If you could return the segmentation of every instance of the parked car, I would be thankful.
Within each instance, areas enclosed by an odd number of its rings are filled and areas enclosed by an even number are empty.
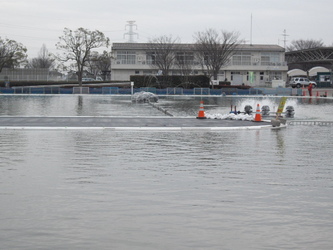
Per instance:
[[[313,88],[317,87],[317,83],[313,81],[311,81],[307,78],[303,77],[294,77],[296,78],[292,78],[290,82],[290,86],[294,88],[297,87],[297,88],[304,87],[308,86],[310,83],[313,85]]]

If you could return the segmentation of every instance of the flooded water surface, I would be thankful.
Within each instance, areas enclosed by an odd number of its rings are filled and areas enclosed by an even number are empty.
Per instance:
[[[279,130],[239,130],[210,132],[204,131],[136,131],[84,130],[0,130],[0,200],[0,241],[2,249],[331,249],[333,245],[333,176],[332,157],[333,135],[332,126],[306,126],[298,125]],[[95,96],[0,96],[1,116],[161,116],[161,112],[146,104],[133,104],[128,97]],[[331,100],[290,99],[289,104],[295,106],[295,120],[333,120]],[[205,108],[209,113],[224,113],[229,111],[231,105],[237,105],[241,109],[247,104],[266,103],[274,107],[278,105],[279,98],[207,98]],[[159,99],[159,105],[177,116],[195,116],[199,106],[198,98],[171,97]]]

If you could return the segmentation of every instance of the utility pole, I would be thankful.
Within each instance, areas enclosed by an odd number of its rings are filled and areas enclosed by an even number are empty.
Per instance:
[[[250,45],[252,45],[252,19],[253,21],[252,17],[252,13],[251,14],[250,30]]]
[[[134,36],[137,36],[138,38],[138,33],[134,32],[133,29],[135,26],[137,30],[137,24],[136,26],[135,21],[127,21],[128,24],[125,25],[125,31],[127,26],[129,27],[129,31],[128,32],[124,34],[124,38],[127,34],[129,37],[128,41],[129,43],[133,43],[135,42],[134,40]]]

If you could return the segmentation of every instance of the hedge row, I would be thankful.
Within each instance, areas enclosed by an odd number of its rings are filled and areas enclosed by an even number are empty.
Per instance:
[[[209,88],[210,86],[210,81],[208,77],[204,75],[198,75],[185,77],[183,76],[158,76],[148,75],[144,76],[140,75],[132,75],[134,76],[130,76],[130,81],[133,82],[136,87],[136,88],[143,87],[153,87],[161,89],[168,88],[174,88],[179,87],[187,89],[190,88]]]

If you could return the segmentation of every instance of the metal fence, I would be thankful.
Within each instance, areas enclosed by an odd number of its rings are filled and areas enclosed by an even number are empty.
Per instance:
[[[60,88],[58,87],[28,87],[30,88],[24,87],[14,87],[16,88],[12,88],[14,94],[61,94]],[[0,90],[3,93],[7,93],[5,92],[11,90],[9,89],[2,88],[2,90]]]
[[[89,94],[90,92],[90,88],[88,87],[73,87],[73,94]]]
[[[211,89],[207,88],[194,88],[193,91],[193,95],[210,95],[210,93]]]
[[[117,87],[102,87],[102,94],[119,94],[119,88]]]
[[[167,88],[166,91],[166,95],[183,95],[184,91],[183,93],[183,88]]]
[[[291,121],[293,120],[289,121],[288,120],[288,125],[299,125],[316,126],[333,126],[333,121],[321,121],[305,120],[297,120]]]
[[[300,96],[304,95],[304,91],[302,89],[282,88],[256,88],[244,89],[226,88],[220,89],[198,88],[191,89],[175,88],[158,89],[154,88],[139,88],[135,89],[133,93],[143,91],[150,92],[159,95],[217,95],[215,96],[222,95],[220,96],[229,95],[239,95],[280,96]],[[48,87],[20,87],[4,88],[0,88],[0,93],[7,94],[92,94],[115,95],[120,95],[122,94],[127,95],[131,94],[131,88],[107,87],[98,88],[94,87],[82,87],[66,88],[54,87],[50,86]]]

